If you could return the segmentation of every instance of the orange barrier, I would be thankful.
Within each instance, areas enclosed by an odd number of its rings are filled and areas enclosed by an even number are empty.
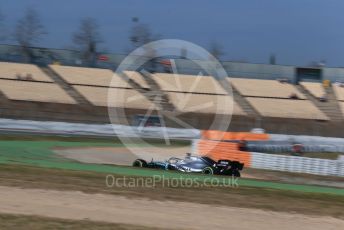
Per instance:
[[[219,159],[235,160],[244,163],[245,167],[250,167],[251,163],[251,155],[249,152],[241,151],[239,149],[239,145],[236,143],[226,142],[207,140],[199,140],[198,144],[197,145],[198,153],[202,155],[207,156],[216,161],[221,160]]]
[[[269,139],[269,135],[268,134],[264,134],[245,132],[227,132],[215,130],[203,130],[202,133],[202,137],[203,139],[216,140],[243,140],[252,141],[267,140]]]

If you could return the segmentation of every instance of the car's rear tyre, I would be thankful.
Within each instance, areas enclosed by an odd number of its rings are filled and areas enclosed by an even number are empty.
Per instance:
[[[145,160],[141,159],[138,159],[134,161],[132,165],[134,167],[147,167],[147,162]]]
[[[214,173],[213,169],[210,167],[205,167],[202,171],[203,174],[209,175],[213,175]]]
[[[234,170],[232,175],[235,177],[241,177],[241,175],[239,171],[235,170],[235,172]]]

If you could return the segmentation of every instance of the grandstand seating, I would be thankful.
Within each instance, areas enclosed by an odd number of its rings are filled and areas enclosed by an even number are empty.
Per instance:
[[[213,113],[220,114],[228,114],[243,115],[247,115],[241,108],[230,96],[224,95],[211,95],[203,94],[181,93],[169,92],[168,95],[171,101],[178,110],[182,112],[208,113],[213,114]],[[230,106],[233,102],[233,114],[230,107]]]
[[[344,114],[344,102],[340,101],[341,102],[338,102],[340,110],[341,110],[342,114]]]
[[[234,86],[233,94],[234,100],[227,94],[221,83],[211,77],[204,76],[178,75],[159,73],[142,75],[134,71],[124,71],[125,75],[115,73],[108,69],[89,68],[52,65],[48,68],[31,65],[0,62],[0,99],[0,107],[3,117],[13,117],[21,119],[40,119],[66,121],[99,122],[108,123],[107,107],[108,103],[108,90],[113,94],[111,103],[113,107],[120,107],[125,108],[128,116],[134,117],[139,114],[144,114],[146,110],[150,108],[171,111],[177,110],[181,113],[188,113],[180,116],[187,122],[200,129],[206,129],[211,122],[215,114],[225,115],[234,114],[230,130],[248,130],[256,126],[257,120],[261,121],[260,126],[270,132],[281,133],[285,126],[294,127],[290,133],[308,134],[316,123],[321,131],[333,136],[342,134],[334,128],[343,121],[342,112],[344,115],[344,88],[333,83],[333,87],[338,103],[334,98],[331,87],[327,91],[318,83],[301,82],[298,86],[273,80],[242,79],[236,78],[228,79]],[[325,91],[329,99],[326,103],[320,102],[314,98],[323,96]],[[17,72],[25,77],[28,72],[33,79],[17,80]],[[289,99],[292,94],[298,95],[299,99]],[[331,122],[314,122],[314,120],[331,120]],[[234,109],[233,114],[229,108],[232,102]],[[236,138],[240,139],[247,134],[242,133]],[[28,110],[32,114],[19,112],[19,110],[24,111]],[[335,120],[334,112],[341,119]],[[172,121],[171,127],[177,126]],[[152,102],[157,98],[156,105]]]
[[[72,104],[76,104],[73,98],[72,98],[61,88],[57,84],[36,82],[32,82],[11,80],[7,80],[1,79],[0,82],[0,90],[8,99],[12,100],[31,101],[42,102],[59,103]]]
[[[295,88],[292,84],[286,83],[282,83],[276,80],[261,80],[253,79],[233,78],[228,79],[233,86],[237,89],[242,96],[258,97],[277,98],[289,98],[292,94],[296,94],[301,100],[307,98]]]
[[[115,73],[108,69],[91,68],[79,67],[63,66],[57,65],[51,65],[50,67],[56,72],[68,83],[74,85],[102,86],[104,87],[127,88],[132,88],[132,86],[123,79],[119,74]],[[137,83],[143,88],[149,88],[149,85],[145,81],[141,74],[134,71],[123,71],[129,79],[131,79]]]
[[[255,98],[246,98],[249,102],[262,116],[267,117],[291,118],[305,119],[328,120],[330,119],[308,100],[300,100],[282,99],[260,98]]]
[[[130,79],[134,81],[142,87],[142,88],[149,89],[150,87],[144,79],[142,75],[139,73],[135,71],[124,71],[124,75],[125,73],[129,78]]]
[[[158,83],[163,91],[181,92],[192,93],[216,94],[227,94],[226,92],[220,85],[213,77],[205,76],[186,75],[178,74],[179,75],[160,73],[158,73],[153,75],[154,80]]]
[[[151,102],[145,98],[146,97],[135,90],[130,89],[108,88],[101,87],[83,86],[73,86],[76,90],[95,106],[108,106],[108,94],[109,90],[111,90],[110,94],[112,98],[110,102],[111,107],[135,108],[138,109],[147,109],[153,106]]]
[[[317,98],[321,98],[322,96],[326,95],[325,89],[324,88],[322,84],[318,82],[300,82],[299,84],[303,86],[310,94]]]
[[[333,84],[332,86],[335,94],[338,101],[344,101],[344,87],[340,86],[342,85],[337,84]]]
[[[14,79],[23,80],[36,81],[49,82],[53,82],[53,80],[41,70],[41,69],[34,65],[30,64],[13,63],[5,62],[0,62],[0,78],[3,79]]]
[[[111,87],[130,88],[129,84],[124,80],[117,74],[113,73],[111,70],[107,69],[92,68],[76,67],[66,66],[54,65],[50,65],[50,68],[58,74],[68,83],[74,85],[83,85],[98,86],[109,87],[111,83]]]

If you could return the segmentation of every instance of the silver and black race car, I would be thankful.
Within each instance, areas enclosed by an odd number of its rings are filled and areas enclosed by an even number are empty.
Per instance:
[[[173,157],[169,158],[166,162],[159,161],[155,161],[147,162],[142,159],[138,159],[133,162],[133,167],[139,167],[160,169],[167,170],[175,170],[183,172],[190,172],[207,174],[224,175],[240,177],[240,172],[243,168],[244,164],[237,161],[223,160],[215,161],[205,156],[193,156],[188,153],[184,159]]]

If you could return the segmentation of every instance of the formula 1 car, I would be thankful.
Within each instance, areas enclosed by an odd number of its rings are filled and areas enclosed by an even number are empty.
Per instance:
[[[237,161],[224,160],[220,160],[217,162],[205,156],[199,157],[201,156],[193,156],[187,153],[187,156],[183,159],[178,158],[174,157],[169,158],[166,162],[159,161],[155,161],[147,162],[142,159],[138,159],[133,162],[133,166],[136,167],[150,168],[166,170],[174,170],[184,172],[191,172],[207,174],[224,175],[240,177],[240,172],[243,168],[244,164]]]

